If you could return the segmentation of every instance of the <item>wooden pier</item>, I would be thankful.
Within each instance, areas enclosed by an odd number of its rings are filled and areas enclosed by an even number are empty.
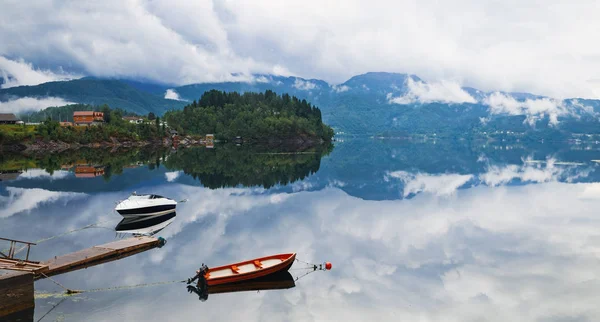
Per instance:
[[[160,246],[161,242],[158,238],[142,236],[140,237],[134,237],[84,249],[76,252],[56,257],[42,262],[37,262],[13,258],[0,258],[0,269],[34,273],[35,278],[37,279],[64,273],[104,263],[126,257]]]
[[[27,254],[27,260],[14,258],[15,252],[13,251],[10,258],[7,254],[0,255],[0,321],[12,314],[26,312],[34,307],[34,280],[78,270],[123,258],[161,246],[165,241],[159,238],[142,236],[120,240],[97,246],[60,256],[41,262],[30,261]]]
[[[160,246],[161,241],[156,238],[143,236],[130,238],[92,247],[69,254],[60,256],[54,258],[40,263],[48,269],[43,269],[34,277],[37,279],[69,272],[88,267],[93,266],[127,257]]]

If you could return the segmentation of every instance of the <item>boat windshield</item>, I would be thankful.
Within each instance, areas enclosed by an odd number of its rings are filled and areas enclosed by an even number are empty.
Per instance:
[[[149,199],[164,199],[164,197],[159,195],[150,195]]]

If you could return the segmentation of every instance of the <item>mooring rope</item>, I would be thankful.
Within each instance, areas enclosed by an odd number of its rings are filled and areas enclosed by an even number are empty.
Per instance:
[[[72,294],[83,293],[87,293],[98,292],[118,290],[131,289],[137,288],[148,287],[163,285],[179,283],[185,283],[187,280],[174,280],[170,281],[157,282],[149,283],[145,283],[133,285],[118,286],[103,288],[99,288],[87,290],[72,290]]]
[[[65,289],[66,293],[70,294],[70,292],[71,290],[67,288],[58,282],[51,278],[45,274],[44,273],[40,273],[40,274],[62,288]]]
[[[138,288],[155,286],[171,284],[180,283],[185,283],[185,280],[176,280],[166,281],[160,282],[146,283],[131,285],[127,285],[117,286],[102,288],[98,288],[86,290],[82,290],[70,289],[53,279],[42,273],[39,273],[51,281],[65,290],[65,293],[49,293],[44,295],[57,294],[62,294],[71,295],[75,294],[88,293],[108,291],[113,291]]]
[[[309,270],[306,273],[295,278],[295,282],[302,278],[308,275],[317,271],[321,271],[326,270],[323,266],[323,264],[319,264],[311,263],[305,261],[299,260],[301,259],[296,258],[296,262],[303,263],[307,265],[306,267],[292,268],[288,270],[293,271],[297,271],[302,270],[306,271]]]
[[[175,280],[159,282],[137,284],[133,285],[127,285],[117,286],[102,288],[98,288],[86,290],[82,290],[70,289],[43,273],[39,273],[66,291],[63,293],[48,293],[43,295],[62,294],[71,295],[85,293],[89,293],[109,291],[113,291],[138,288],[172,284],[179,283],[186,283],[188,280]],[[317,271],[323,271],[327,269],[320,264],[315,264],[296,259],[297,262],[303,263],[310,266],[299,268],[291,268],[290,271],[295,270],[311,270],[304,274],[299,276],[295,278],[295,282],[308,275]]]
[[[39,322],[43,319],[51,312],[62,303],[67,299],[65,298],[64,298],[61,300],[55,305],[39,319],[36,321]]]

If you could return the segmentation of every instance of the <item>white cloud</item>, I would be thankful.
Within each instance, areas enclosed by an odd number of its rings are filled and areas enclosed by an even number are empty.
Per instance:
[[[4,102],[0,102],[0,112],[16,113],[16,114],[25,112],[36,111],[42,110],[48,107],[61,106],[68,105],[73,103],[58,97],[35,98],[31,97],[24,97]]]
[[[178,93],[173,89],[167,89],[165,93],[165,94],[164,98],[167,99],[175,100],[179,101],[183,101],[183,99],[181,99]]]
[[[439,196],[446,196],[454,194],[458,188],[463,186],[474,177],[471,175],[449,174],[431,175],[433,174],[414,174],[403,171],[388,172],[385,179],[394,178],[399,179],[404,182],[403,196],[406,197],[412,194],[417,194],[423,192],[430,193]]]
[[[173,172],[167,172],[165,173],[165,177],[168,182],[172,182],[176,180],[182,173],[182,171],[175,171]]]
[[[332,88],[336,93],[340,93],[348,91],[350,88],[349,86],[345,85],[333,85]]]
[[[59,170],[55,171],[51,174],[45,170],[41,169],[29,169],[22,173],[18,176],[18,180],[25,179],[36,179],[41,178],[54,180],[63,179],[69,176],[71,172],[63,170]]]
[[[74,75],[70,75],[63,72],[55,73],[49,70],[43,70],[34,68],[31,64],[26,62],[22,59],[16,60],[10,60],[0,55],[0,77],[6,81],[0,87],[1,88],[6,88],[27,85],[35,85],[47,82],[62,80],[66,80],[81,77]]]
[[[531,99],[527,99],[523,101],[517,100],[511,96],[496,91],[484,99],[483,103],[489,106],[491,114],[527,115],[525,122],[535,126],[535,122],[541,117],[547,115],[550,120],[549,124],[554,125],[558,124],[558,116],[566,115],[571,113],[562,100],[558,100],[549,98]]]
[[[554,97],[600,97],[596,71],[600,70],[600,49],[593,40],[599,26],[595,0],[570,1],[548,0],[543,7],[532,1],[487,1],[464,0],[459,2],[421,1],[346,1],[343,7],[334,2],[324,4],[318,0],[266,1],[166,1],[132,1],[108,0],[101,2],[70,2],[58,6],[53,2],[14,2],[3,5],[0,14],[0,56],[21,58],[36,65],[56,71],[59,67],[97,76],[131,76],[177,84],[231,80],[231,73],[277,73],[324,79],[332,83],[340,83],[355,75],[370,71],[385,71],[415,74],[429,80],[458,79],[461,83],[488,91],[495,90],[532,92]]]
[[[270,83],[271,81],[272,80],[266,77],[267,76],[260,75],[262,76],[254,77],[253,80],[254,82],[261,83]]]
[[[407,89],[407,93],[398,97],[394,97],[390,94],[388,94],[388,102],[398,104],[429,103],[435,102],[452,103],[476,103],[477,101],[465,91],[461,87],[458,83],[445,81],[434,83],[427,83],[420,81],[415,81],[409,77],[406,82]]]
[[[296,78],[294,83],[293,86],[294,87],[300,90],[312,90],[317,88],[319,86],[318,85],[309,81],[305,81],[301,79]]]

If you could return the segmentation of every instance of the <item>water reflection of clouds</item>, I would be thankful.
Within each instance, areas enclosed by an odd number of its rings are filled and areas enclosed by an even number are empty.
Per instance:
[[[477,320],[501,321],[559,319],[597,319],[600,315],[597,302],[600,297],[598,274],[600,267],[600,236],[596,211],[600,205],[598,184],[573,184],[549,182],[537,185],[488,187],[482,186],[457,191],[452,198],[439,198],[434,194],[425,193],[408,200],[368,201],[350,196],[338,189],[330,188],[321,191],[274,195],[250,189],[210,189],[178,185],[161,186],[156,189],[166,195],[191,198],[179,207],[177,220],[162,233],[169,240],[165,248],[60,278],[71,286],[81,288],[150,281],[169,280],[188,276],[202,261],[214,265],[263,254],[293,250],[298,252],[301,259],[312,261],[329,260],[334,263],[334,271],[303,278],[294,289],[275,292],[247,293],[212,296],[207,303],[200,303],[181,287],[134,291],[113,303],[109,295],[97,295],[90,307],[111,306],[110,310],[96,310],[85,315],[87,320],[110,320],[117,317],[134,320],[191,320],[199,316],[223,320],[395,320],[454,321]],[[98,202],[115,196],[97,195]],[[75,220],[74,216],[63,218],[67,222]],[[157,293],[161,293],[161,301],[156,300]]]
[[[57,192],[36,188],[32,189],[28,189],[9,187],[5,187],[8,194],[7,196],[0,195],[0,218],[6,218],[22,212],[28,212],[44,204],[62,201],[64,205],[69,201],[83,196],[86,194],[67,192]]]
[[[172,182],[176,180],[183,172],[181,171],[174,171],[172,172],[167,172],[165,173],[165,177],[168,182]]]
[[[593,166],[570,165],[557,165],[554,159],[550,159],[545,163],[525,163],[521,165],[488,165],[486,173],[474,174],[442,173],[444,174],[413,173],[405,171],[388,171],[383,178],[385,182],[398,181],[402,183],[401,188],[403,197],[413,196],[419,193],[430,193],[439,196],[448,196],[454,194],[458,189],[483,184],[489,186],[500,186],[515,183],[573,182],[589,176],[594,170]]]
[[[43,179],[56,180],[63,179],[71,175],[71,171],[61,170],[57,170],[50,174],[46,170],[42,169],[28,169],[22,173],[18,176],[17,180],[30,179]]]
[[[404,197],[422,192],[431,193],[440,196],[445,196],[453,194],[457,189],[463,186],[473,178],[473,175],[449,174],[426,174],[420,173],[414,174],[404,171],[395,171],[387,173],[384,177],[384,181],[388,182],[393,178],[398,179],[404,182],[403,193]]]

